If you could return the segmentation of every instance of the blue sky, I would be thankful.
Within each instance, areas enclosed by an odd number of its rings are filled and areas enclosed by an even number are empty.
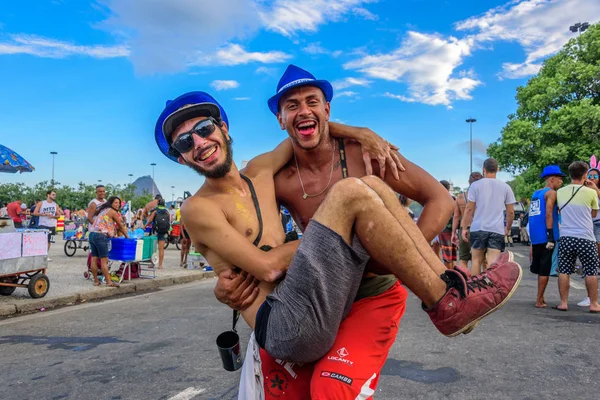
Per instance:
[[[578,21],[594,23],[600,19],[600,2],[593,0],[458,1],[412,0],[102,0],[94,1],[57,0],[31,3],[7,2],[0,13],[0,143],[17,151],[37,168],[32,174],[0,175],[0,182],[25,182],[29,184],[51,179],[52,151],[57,151],[54,179],[65,184],[84,182],[127,183],[131,172],[135,177],[151,174],[154,161],[157,186],[168,198],[174,185],[176,197],[186,190],[195,191],[204,180],[189,169],[169,161],[158,151],[153,138],[153,126],[166,101],[190,90],[205,90],[214,95],[228,113],[234,143],[234,160],[238,163],[270,149],[286,137],[266,105],[288,63],[293,63],[334,84],[331,119],[358,126],[367,126],[399,146],[402,153],[437,177],[465,187],[469,171],[468,116],[478,119],[473,127],[475,169],[480,168],[486,146],[499,137],[508,115],[516,110],[515,89],[538,71],[541,62],[561,48],[572,36],[567,27]]]

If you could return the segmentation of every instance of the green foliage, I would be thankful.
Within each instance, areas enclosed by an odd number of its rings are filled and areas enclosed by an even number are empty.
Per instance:
[[[48,181],[42,181],[32,187],[29,187],[22,183],[10,183],[0,184],[0,203],[8,203],[19,199],[29,206],[33,205],[36,200],[42,200],[46,198],[46,192],[52,188],[57,193],[56,201],[62,208],[77,209],[85,209],[90,201],[96,196],[95,189],[96,185],[90,185],[80,182],[76,188],[61,184],[55,181],[53,188]],[[151,194],[145,194],[141,196],[135,196],[135,186],[128,184],[124,186],[118,185],[106,184],[106,198],[113,195],[117,195],[123,200],[127,201],[131,200],[134,208],[142,207],[153,198]]]
[[[520,174],[511,184],[517,196],[529,197],[535,190],[543,186],[543,182],[538,177],[545,165],[558,164],[565,173],[570,162],[579,160],[588,161],[592,154],[600,155],[600,25],[594,25],[580,36],[569,41],[559,53],[545,61],[538,75],[530,79],[526,85],[517,89],[518,108],[515,114],[509,116],[509,121],[503,129],[500,138],[488,148],[488,154],[497,159],[502,169],[514,174]]]

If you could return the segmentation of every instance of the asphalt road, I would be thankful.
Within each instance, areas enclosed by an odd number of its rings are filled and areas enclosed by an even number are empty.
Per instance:
[[[210,280],[168,288],[152,293],[82,305],[0,321],[0,399],[160,399],[173,400],[237,398],[238,374],[222,371],[214,341],[219,332],[230,327],[230,312],[213,298],[212,287],[215,281]],[[433,327],[414,296],[410,298],[397,340],[389,354],[375,399],[596,399],[600,390],[600,315],[593,315],[575,305],[585,294],[581,278],[574,279],[569,312],[534,309],[536,278],[525,269],[525,275],[519,290],[504,308],[483,321],[471,334],[452,339],[441,336]],[[554,305],[558,298],[556,282],[553,278],[547,293],[548,302]],[[517,259],[526,267],[525,248],[516,244]],[[247,337],[250,332],[244,327],[241,337]]]

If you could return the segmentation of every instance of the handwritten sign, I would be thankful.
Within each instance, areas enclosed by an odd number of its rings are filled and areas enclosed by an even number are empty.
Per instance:
[[[47,239],[47,234],[44,232],[24,232],[23,235],[23,251],[22,253],[23,257],[34,256],[47,255],[47,248],[48,244]]]
[[[21,243],[22,233],[4,233],[0,235],[0,260],[17,258],[21,258]]]

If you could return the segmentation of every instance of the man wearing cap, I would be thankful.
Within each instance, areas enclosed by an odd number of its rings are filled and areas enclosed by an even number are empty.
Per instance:
[[[16,200],[16,201],[9,203],[7,207],[7,213],[9,217],[13,220],[14,227],[18,229],[23,228],[23,222],[26,217],[27,209],[26,205],[22,203],[22,200]]]
[[[551,272],[553,253],[556,249],[555,244],[559,237],[558,216],[558,208],[556,204],[557,190],[562,187],[564,175],[558,165],[549,165],[544,168],[540,178],[544,179],[546,183],[545,187],[533,193],[531,200],[529,211],[529,232],[532,249],[532,260],[530,268],[531,272],[538,275],[538,292],[535,306],[538,308],[543,308],[547,307],[544,297],[545,290],[547,286]]]
[[[453,203],[448,192],[423,170],[402,158],[402,163],[410,165],[410,169],[395,180],[390,172],[384,170],[385,164],[383,159],[374,165],[363,154],[358,144],[345,140],[336,140],[331,138],[327,129],[333,89],[327,81],[317,80],[309,73],[291,64],[279,82],[277,92],[269,101],[269,108],[277,117],[281,127],[287,131],[294,145],[294,155],[275,177],[276,199],[289,210],[302,230],[306,230],[309,221],[335,182],[347,177],[361,177],[374,172],[384,176],[388,184],[396,191],[416,199],[426,206],[418,224],[429,240],[439,233],[450,215]],[[316,364],[311,383],[312,398],[320,398],[325,392],[336,393],[339,397],[348,398],[373,392],[379,378],[379,372],[395,339],[399,322],[404,310],[404,300],[406,293],[393,275],[378,276],[369,273],[361,285],[350,313],[339,327],[337,338],[329,353]],[[243,308],[246,297],[240,294],[243,287],[233,278],[221,274],[215,292],[217,298],[234,308]],[[435,262],[430,267],[436,276],[445,275],[446,269],[434,254]],[[368,270],[390,271],[372,259],[369,264]],[[330,371],[338,371],[352,382],[333,379],[328,375]],[[262,358],[262,371],[268,370],[265,365],[277,365],[270,360]],[[354,354],[351,362],[345,362],[348,353]],[[459,271],[467,279],[471,279],[465,271]],[[379,181],[384,191],[390,190]],[[427,254],[433,254],[427,244]],[[415,235],[422,236],[417,230]]]

